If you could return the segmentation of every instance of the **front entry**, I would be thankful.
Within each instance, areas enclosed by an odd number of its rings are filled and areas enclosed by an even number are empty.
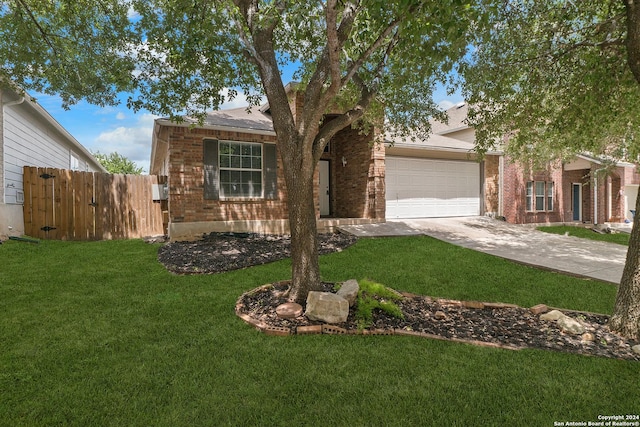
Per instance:
[[[572,183],[572,207],[573,215],[572,217],[573,221],[582,221],[582,184],[578,183]]]
[[[330,162],[327,160],[320,160],[319,165],[319,200],[320,216],[330,216]]]

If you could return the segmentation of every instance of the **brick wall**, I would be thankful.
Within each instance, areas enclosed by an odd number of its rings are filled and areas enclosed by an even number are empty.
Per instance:
[[[484,213],[498,213],[499,209],[499,156],[493,155],[487,155],[484,160],[484,180],[483,184],[484,192]]]
[[[250,142],[275,142],[275,137],[237,132],[218,131],[214,130],[173,126],[169,127],[168,138],[170,142],[168,166],[169,172],[169,210],[171,222],[223,221],[228,220],[261,219],[287,219],[286,200],[286,193],[281,161],[278,154],[277,182],[279,191],[277,199],[273,200],[230,201],[226,200],[204,200],[203,141],[207,139],[215,139]]]
[[[249,142],[272,143],[277,139],[273,136],[195,128],[168,126],[166,139],[170,140],[168,158],[169,193],[169,218],[172,223],[247,220],[275,220],[288,219],[287,198],[281,158],[278,153],[277,179],[278,197],[273,200],[254,199],[250,200],[204,200],[204,175],[203,152],[205,139],[214,139]],[[331,204],[333,217],[364,218],[384,218],[384,147],[377,146],[371,149],[372,136],[362,135],[356,130],[348,128],[338,133],[330,143],[331,150],[322,157],[331,161]],[[314,195],[317,215],[319,218],[319,201],[318,194],[319,174],[316,168]],[[341,158],[347,159],[347,164],[343,168]]]
[[[581,206],[582,212],[582,222],[591,222],[593,217],[592,206],[592,186],[590,182],[590,169],[579,169],[581,170],[565,171],[563,175],[563,181],[562,185],[563,191],[562,201],[564,208],[564,213],[563,222],[573,222],[574,211],[573,206],[573,184],[582,184],[582,202]]]
[[[522,164],[505,157],[504,165],[503,194],[503,214],[508,222],[521,224],[530,223],[564,222],[566,217],[565,204],[560,201],[565,201],[566,188],[563,184],[562,168],[560,163],[549,165],[544,171],[534,171]],[[549,181],[554,182],[554,205],[552,211],[530,212],[526,210],[526,181]]]
[[[330,146],[330,151],[322,157],[331,161],[331,196],[332,216],[344,218],[384,218],[385,207],[384,203],[384,145],[372,145],[372,134],[360,134],[359,130],[348,127],[339,132],[332,140]],[[347,161],[343,166],[342,158]]]

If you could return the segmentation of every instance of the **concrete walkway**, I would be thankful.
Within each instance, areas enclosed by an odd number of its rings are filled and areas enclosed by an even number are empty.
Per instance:
[[[359,237],[378,237],[420,235],[427,235],[456,245],[483,252],[522,263],[582,277],[592,278],[618,284],[621,278],[626,258],[627,247],[621,245],[541,232],[529,227],[511,224],[485,217],[467,217],[463,218],[447,218],[392,220],[379,224],[355,225],[340,228]]]

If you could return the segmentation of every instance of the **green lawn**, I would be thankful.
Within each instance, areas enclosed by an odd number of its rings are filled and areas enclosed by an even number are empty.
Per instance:
[[[567,234],[571,236],[619,244],[628,246],[630,235],[622,232],[606,234],[599,234],[587,228],[575,226],[542,226],[537,228],[538,230],[549,233],[563,235]]]
[[[640,363],[535,350],[509,351],[410,337],[378,336],[314,336],[270,337],[257,332],[234,316],[234,304],[241,293],[260,285],[289,277],[289,260],[239,271],[210,276],[177,276],[166,272],[156,261],[157,246],[135,241],[77,243],[65,242],[20,243],[10,241],[0,245],[0,426],[78,425],[83,426],[207,426],[289,425],[330,426],[504,425],[551,426],[554,421],[597,421],[598,415],[638,414],[637,393]],[[615,286],[541,271],[423,237],[362,240],[348,250],[320,258],[323,279],[333,281],[365,277],[401,290],[449,298],[507,302],[527,306],[540,304],[609,313],[615,297]]]

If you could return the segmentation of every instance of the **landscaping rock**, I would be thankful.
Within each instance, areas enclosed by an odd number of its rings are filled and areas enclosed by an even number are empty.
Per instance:
[[[544,304],[539,304],[530,308],[530,311],[535,315],[544,313],[548,311],[548,307]]]
[[[356,302],[359,290],[359,285],[356,279],[352,279],[344,282],[339,290],[338,289],[337,295],[342,297],[348,301],[350,307],[352,307]]]
[[[584,334],[585,330],[584,326],[576,320],[567,316],[565,316],[558,319],[557,322],[558,326],[565,332],[573,334]]]
[[[591,333],[587,332],[582,335],[581,340],[583,342],[593,342],[595,339],[594,335]]]
[[[435,312],[434,317],[438,320],[442,320],[446,319],[446,314],[442,311],[439,310]]]
[[[632,347],[632,349],[635,353],[640,354],[640,344],[638,345],[636,345]]]
[[[302,315],[303,309],[301,305],[293,302],[289,302],[279,305],[276,309],[276,313],[280,318],[287,319],[293,319],[297,317]]]
[[[553,321],[557,321],[559,319],[563,317],[566,317],[563,313],[558,310],[552,310],[552,311],[542,314],[540,317],[541,320]]]
[[[305,315],[310,319],[327,323],[339,323],[346,322],[349,312],[349,304],[346,299],[336,294],[328,292],[324,292],[310,291],[307,298]]]

